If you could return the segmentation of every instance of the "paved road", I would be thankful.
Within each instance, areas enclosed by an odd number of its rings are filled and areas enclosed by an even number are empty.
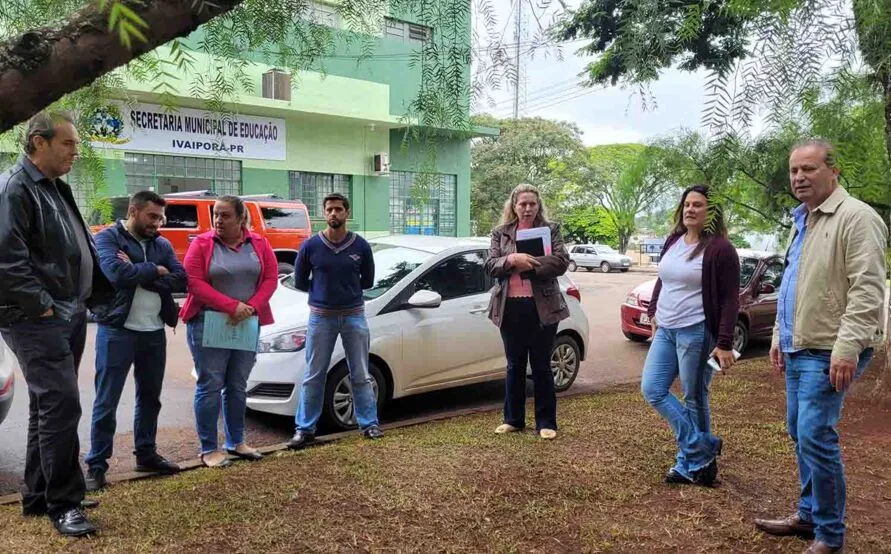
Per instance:
[[[572,391],[594,390],[609,384],[638,381],[648,345],[628,342],[622,335],[618,324],[620,304],[630,289],[654,276],[641,272],[617,273],[609,274],[579,272],[570,274],[580,287],[584,307],[589,319],[591,340],[588,358],[583,364]],[[185,340],[185,330],[182,326],[174,333],[168,329],[168,364],[163,393],[158,436],[159,451],[175,460],[194,458],[198,454],[192,407],[194,381],[190,374],[192,362]],[[382,418],[384,422],[410,418],[462,408],[500,405],[503,398],[503,381],[411,397],[396,401]],[[11,412],[0,428],[0,494],[18,489],[23,467],[27,421],[27,391],[21,374],[17,372],[16,397]],[[131,378],[125,389],[118,412],[118,433],[115,443],[115,456],[111,461],[111,473],[130,471],[133,467],[132,444],[134,390]],[[90,411],[94,397],[94,348],[95,326],[91,324],[79,380],[84,413],[80,423],[81,451],[87,453],[89,446]],[[249,442],[259,446],[284,441],[293,430],[293,422],[288,418],[249,413],[247,435]],[[764,355],[767,351],[757,345],[752,355]]]

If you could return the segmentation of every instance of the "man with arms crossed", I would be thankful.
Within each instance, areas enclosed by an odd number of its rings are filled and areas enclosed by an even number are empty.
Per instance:
[[[839,172],[832,143],[821,140],[810,140],[796,145],[791,151],[789,165],[792,193],[803,203],[795,209],[791,242],[786,255],[786,268],[779,294],[778,311],[770,355],[775,369],[785,372],[788,431],[795,444],[801,487],[797,512],[787,518],[774,520],[756,519],[755,525],[764,532],[775,535],[796,535],[816,539],[805,552],[809,554],[840,552],[844,544],[845,484],[837,431],[846,390],[864,371],[882,337],[885,276],[884,252],[888,229],[876,212],[866,204],[850,196],[838,183]]]
[[[179,471],[179,467],[156,452],[157,421],[161,406],[160,397],[166,362],[166,337],[164,326],[176,327],[179,311],[172,294],[186,292],[187,280],[184,268],[177,259],[171,243],[157,233],[164,218],[166,201],[153,191],[140,191],[133,195],[128,206],[127,218],[96,234],[95,241],[102,270],[116,290],[115,298],[104,313],[97,318],[95,396],[92,416],[91,449],[85,460],[89,468],[86,482],[88,490],[99,490],[106,486],[107,461],[112,455],[116,423],[116,411],[132,364],[136,391],[134,431],[136,470],[169,474]]]
[[[374,281],[374,263],[370,246],[363,238],[347,230],[346,225],[350,212],[349,200],[344,195],[333,193],[324,198],[323,205],[328,227],[304,243],[297,256],[295,272],[296,288],[309,292],[310,318],[306,334],[306,366],[296,418],[296,434],[286,443],[290,449],[299,449],[314,441],[315,428],[322,412],[328,368],[337,337],[341,336],[351,381],[356,418],[363,435],[372,440],[384,436],[378,425],[376,397],[368,369],[370,342],[370,335],[364,312],[363,289],[372,288]]]

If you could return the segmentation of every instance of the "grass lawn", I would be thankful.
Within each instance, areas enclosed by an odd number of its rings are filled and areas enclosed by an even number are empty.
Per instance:
[[[798,485],[791,443],[785,432],[782,379],[771,374],[764,359],[742,363],[725,376],[717,376],[712,387],[714,428],[725,440],[718,487],[667,486],[661,481],[675,454],[671,431],[643,401],[635,387],[564,399],[559,404],[560,437],[548,443],[529,433],[496,437],[492,432],[501,416],[495,412],[389,431],[383,441],[369,442],[356,437],[299,452],[281,452],[259,463],[239,463],[226,470],[195,470],[172,477],[119,484],[97,496],[102,505],[89,513],[102,530],[94,539],[66,539],[57,535],[46,518],[23,519],[17,505],[0,508],[0,552],[366,552],[797,552],[805,550],[806,541],[767,537],[755,530],[750,520],[759,515],[787,515],[794,509]],[[891,409],[870,395],[879,366],[876,362],[849,397],[841,431],[848,478],[848,552],[879,553],[891,550]]]

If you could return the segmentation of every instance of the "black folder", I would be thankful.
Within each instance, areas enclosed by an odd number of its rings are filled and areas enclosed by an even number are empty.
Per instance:
[[[527,254],[534,257],[540,257],[545,255],[543,240],[541,237],[537,237],[529,239],[519,240],[516,243],[518,253]]]

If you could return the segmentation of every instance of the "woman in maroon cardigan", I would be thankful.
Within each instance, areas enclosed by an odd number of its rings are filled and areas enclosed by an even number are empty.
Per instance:
[[[663,247],[659,267],[659,275],[648,310],[653,326],[653,338],[644,368],[641,386],[643,396],[667,421],[674,432],[679,448],[675,463],[666,476],[666,482],[712,486],[717,475],[717,458],[721,450],[721,439],[711,434],[708,394],[712,371],[706,361],[714,355],[725,370],[734,364],[732,349],[733,333],[738,314],[738,303],[740,266],[735,248],[729,243],[721,209],[709,201],[709,188],[695,185],[685,190],[674,216],[675,228]],[[676,377],[680,377],[684,399],[683,403],[669,391]]]

